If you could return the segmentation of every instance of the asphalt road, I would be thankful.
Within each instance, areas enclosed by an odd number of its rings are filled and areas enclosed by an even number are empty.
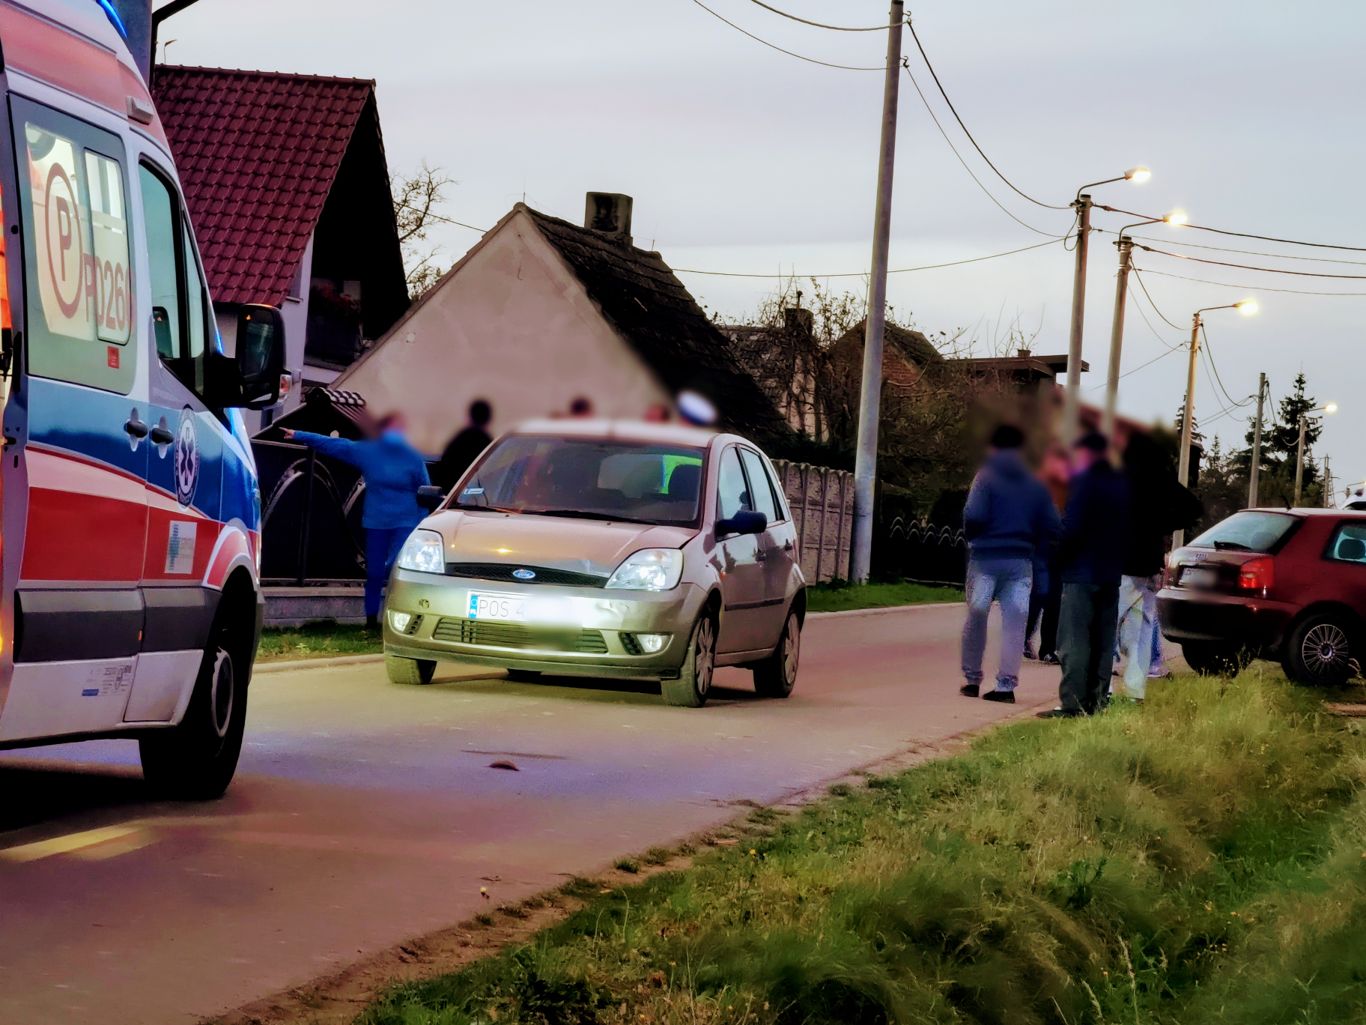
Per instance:
[[[497,679],[409,688],[390,686],[376,663],[262,674],[253,682],[247,741],[237,779],[223,801],[200,806],[148,802],[131,742],[105,742],[0,754],[0,1022],[28,1025],[189,1023],[313,978],[402,940],[454,924],[490,904],[515,901],[643,850],[731,820],[740,801],[770,802],[921,743],[943,739],[1023,710],[1055,704],[1057,669],[1028,664],[1015,709],[958,695],[958,607],[819,617],[808,621],[798,688],[788,701],[758,700],[744,671],[724,670],[711,703],[700,711],[664,707],[652,687],[564,681],[520,685]],[[519,771],[490,768],[494,760],[511,760]]]

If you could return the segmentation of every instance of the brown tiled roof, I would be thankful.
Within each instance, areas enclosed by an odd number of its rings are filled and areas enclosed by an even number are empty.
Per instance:
[[[376,119],[373,81],[292,74],[162,65],[155,69],[153,92],[175,158],[214,299],[225,303],[283,302],[325,204],[350,141],[364,115]]]
[[[944,362],[944,358],[924,334],[918,331],[887,323],[884,328],[883,381],[896,388],[909,389],[918,381],[927,366]],[[834,348],[848,353],[843,358],[861,364],[867,321],[859,321],[834,343]]]
[[[636,248],[627,241],[550,216],[519,204],[578,278],[605,317],[673,394],[690,388],[705,392],[715,401],[725,423],[763,443],[772,443],[791,435],[787,425],[759,384],[734,360],[729,341],[708,317],[658,253]]]

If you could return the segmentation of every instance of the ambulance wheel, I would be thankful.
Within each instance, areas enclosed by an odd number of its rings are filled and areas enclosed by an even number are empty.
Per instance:
[[[186,714],[179,725],[141,737],[139,747],[144,778],[151,789],[160,796],[177,800],[211,800],[221,797],[233,778],[242,747],[247,705],[247,684],[250,673],[250,655],[233,642],[232,632],[226,624],[215,624]]]

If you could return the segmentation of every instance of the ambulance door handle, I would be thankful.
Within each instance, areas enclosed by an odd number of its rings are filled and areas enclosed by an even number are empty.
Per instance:
[[[167,446],[173,444],[175,440],[174,434],[160,424],[150,429],[150,435],[152,442],[159,446]]]
[[[136,417],[136,414],[124,423],[124,431],[132,438],[137,440],[141,440],[147,437],[149,433],[149,426],[144,422]]]

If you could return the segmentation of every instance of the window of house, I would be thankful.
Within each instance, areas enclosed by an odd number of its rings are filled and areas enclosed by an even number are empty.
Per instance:
[[[136,369],[136,346],[128,346],[134,318],[131,262],[122,143],[117,137],[71,117],[16,98],[14,108],[22,165],[18,176],[24,241],[29,369],[37,375],[124,393],[130,390]]]

